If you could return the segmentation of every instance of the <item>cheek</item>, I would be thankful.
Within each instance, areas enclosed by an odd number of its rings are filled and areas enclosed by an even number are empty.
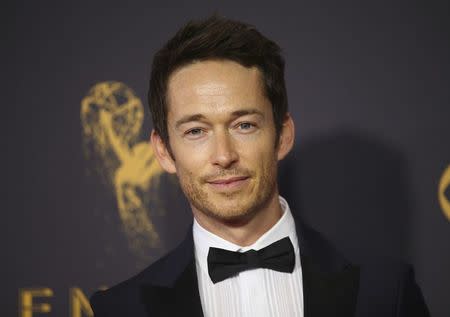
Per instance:
[[[178,143],[172,148],[175,159],[175,163],[178,168],[194,172],[200,168],[198,167],[204,166],[208,156],[208,149],[206,144],[198,145],[200,144],[182,144]]]
[[[193,158],[186,154],[183,158],[183,160],[177,160],[175,164],[176,164],[177,172],[178,177],[188,180],[193,178],[199,169],[200,164],[197,164],[195,160]]]
[[[261,140],[260,138],[259,142],[245,143],[241,144],[239,148],[240,158],[243,163],[250,165],[249,167],[253,166],[256,168],[264,169],[271,165],[277,161],[277,156],[275,152],[274,144],[266,140]]]
[[[177,170],[176,174],[179,179],[180,183],[184,184],[185,187],[191,188],[195,184],[200,182],[200,178],[204,173],[204,169],[207,165],[203,157],[198,152],[192,151],[185,151],[184,153],[182,152],[178,155],[178,159],[174,162]]]

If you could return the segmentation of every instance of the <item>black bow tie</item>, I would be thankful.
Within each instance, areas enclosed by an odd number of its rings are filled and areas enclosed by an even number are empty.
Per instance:
[[[243,253],[230,251],[212,247],[209,248],[208,258],[208,271],[211,279],[214,284],[218,282],[222,281],[243,271],[258,268],[268,268],[276,271],[292,273],[295,263],[295,256],[293,246],[288,236],[275,242],[268,246],[257,251],[253,249]]]

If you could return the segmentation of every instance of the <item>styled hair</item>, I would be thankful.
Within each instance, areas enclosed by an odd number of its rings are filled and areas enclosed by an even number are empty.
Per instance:
[[[276,146],[278,143],[280,133],[285,116],[288,110],[287,96],[284,77],[284,60],[282,56],[280,47],[274,42],[265,37],[253,26],[245,23],[224,18],[217,15],[213,15],[203,20],[191,20],[179,30],[154,56],[149,85],[148,100],[155,130],[170,151],[169,137],[167,123],[168,106],[167,90],[169,77],[176,70],[191,63],[206,60],[230,60],[238,63],[245,67],[256,67],[261,71],[266,97],[271,101],[276,134]]]

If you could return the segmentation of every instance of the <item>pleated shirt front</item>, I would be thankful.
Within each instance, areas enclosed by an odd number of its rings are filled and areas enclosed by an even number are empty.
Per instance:
[[[298,242],[294,220],[287,202],[280,195],[279,199],[283,214],[276,224],[253,244],[246,247],[239,246],[223,239],[203,228],[194,219],[193,233],[195,248],[195,256],[200,297],[203,310],[205,317],[256,317],[288,317],[292,316],[303,317],[303,300],[302,274]],[[237,275],[220,282],[213,284],[208,273],[207,257],[210,246],[232,251],[243,252],[253,249],[258,250],[267,246],[285,237],[289,237],[293,245],[295,253],[295,267],[292,273],[279,272],[268,269],[259,268],[242,272]]]

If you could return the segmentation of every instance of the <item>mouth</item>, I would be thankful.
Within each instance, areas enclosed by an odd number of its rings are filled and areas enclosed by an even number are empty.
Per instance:
[[[224,190],[237,189],[241,187],[246,184],[250,177],[246,176],[237,176],[239,177],[235,177],[224,179],[218,179],[206,182],[209,184],[209,185],[218,190]]]

